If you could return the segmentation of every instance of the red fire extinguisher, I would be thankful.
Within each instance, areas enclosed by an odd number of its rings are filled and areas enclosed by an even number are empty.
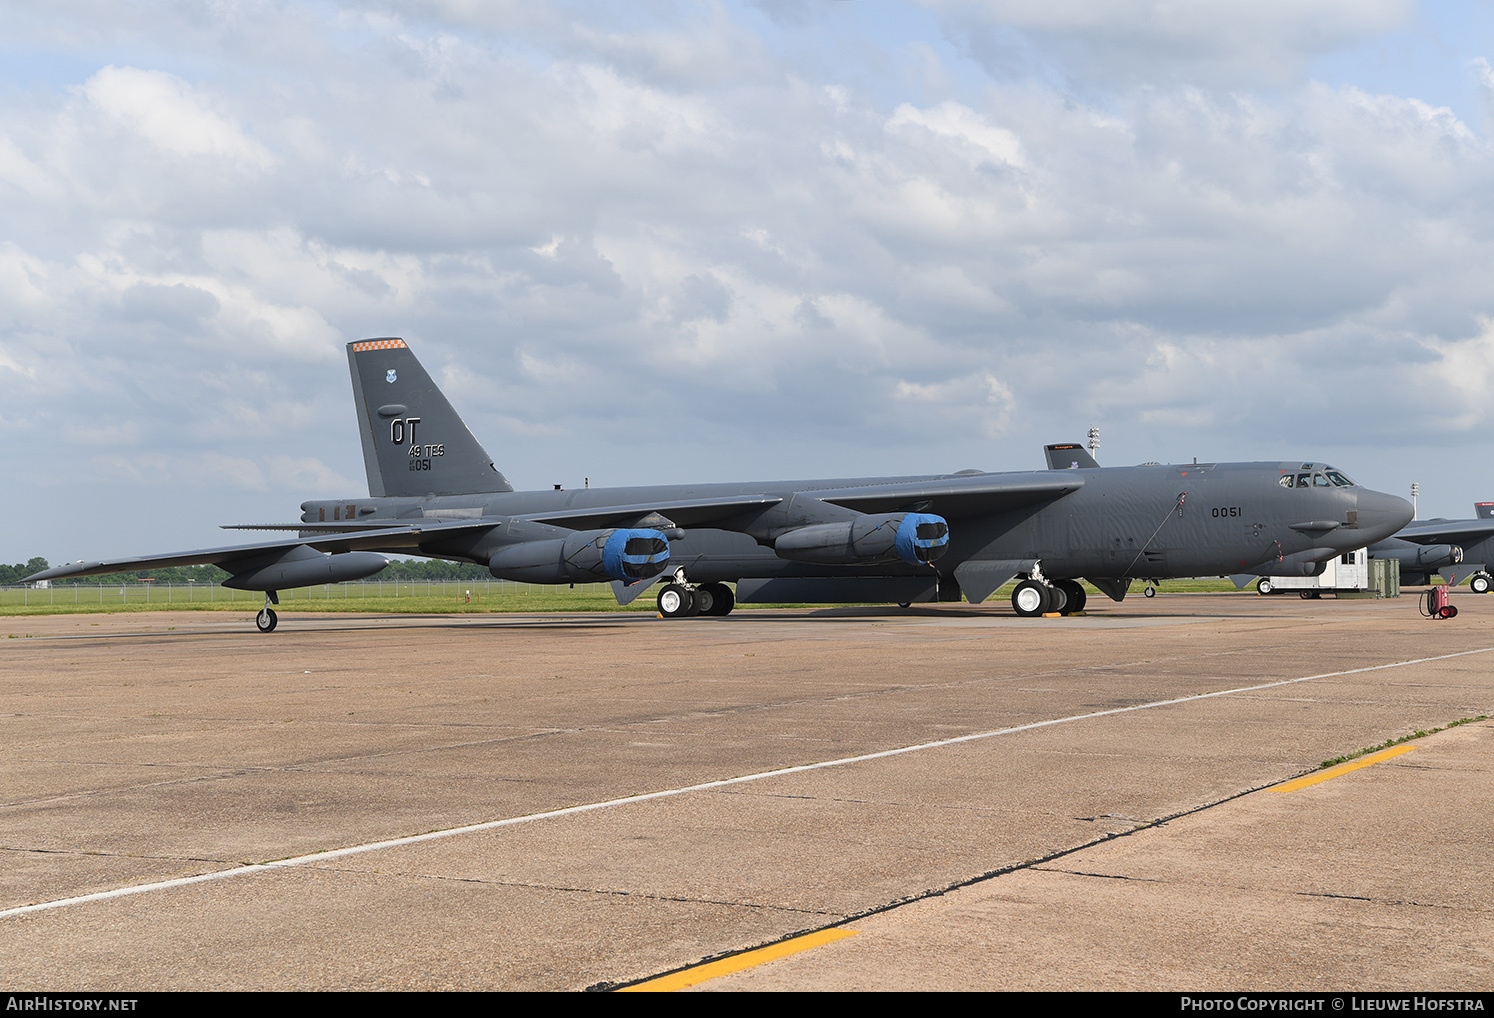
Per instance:
[[[1451,619],[1457,615],[1457,608],[1450,603],[1449,593],[1450,587],[1444,584],[1431,586],[1423,595],[1421,605],[1421,614],[1425,617],[1436,619]]]

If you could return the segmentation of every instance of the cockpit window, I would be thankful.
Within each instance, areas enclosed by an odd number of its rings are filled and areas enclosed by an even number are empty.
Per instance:
[[[1289,474],[1282,474],[1278,481],[1279,485],[1285,488],[1293,488],[1293,475]]]
[[[1296,486],[1299,488],[1305,488],[1310,486],[1310,474],[1304,473],[1296,475]]]
[[[1330,483],[1327,477],[1320,473],[1315,473],[1313,476],[1313,483],[1315,487],[1331,487]]]
[[[1329,469],[1326,473],[1327,476],[1332,483],[1337,486],[1346,487],[1354,486],[1354,482],[1338,471]]]

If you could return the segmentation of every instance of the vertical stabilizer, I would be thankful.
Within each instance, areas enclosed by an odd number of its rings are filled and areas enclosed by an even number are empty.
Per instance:
[[[1055,470],[1062,469],[1099,468],[1099,463],[1078,443],[1064,443],[1062,444],[1046,445],[1044,449],[1049,469]]]
[[[443,495],[506,492],[514,490],[401,338],[380,338],[349,343],[347,347],[360,435],[371,496]]]

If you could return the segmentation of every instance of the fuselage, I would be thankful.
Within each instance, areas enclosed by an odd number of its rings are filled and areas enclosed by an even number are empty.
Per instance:
[[[978,487],[995,480],[1018,487],[1064,479],[1077,483],[1073,490],[1001,511],[982,506],[979,499],[934,506],[949,522],[949,550],[932,564],[885,563],[872,566],[827,565],[785,560],[752,534],[753,514],[686,529],[670,542],[671,561],[700,583],[751,578],[950,575],[962,562],[986,560],[1035,560],[1050,578],[1154,579],[1247,572],[1279,563],[1315,563],[1388,537],[1409,522],[1413,510],[1406,500],[1364,488],[1323,463],[1255,462],[1164,465],[989,474],[974,472],[896,477],[671,485],[411,497],[363,497],[303,502],[303,523],[353,519],[359,522],[503,518],[744,497],[831,503],[870,488],[901,484]],[[513,534],[495,533],[434,538],[421,546],[422,553],[483,564]]]

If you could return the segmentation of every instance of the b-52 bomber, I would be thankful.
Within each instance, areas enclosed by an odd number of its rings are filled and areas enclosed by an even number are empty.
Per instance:
[[[1442,518],[1414,522],[1392,537],[1371,545],[1368,550],[1372,557],[1398,560],[1400,569],[1401,585],[1416,586],[1430,584],[1434,576],[1441,576],[1449,586],[1456,586],[1467,577],[1471,591],[1480,594],[1488,593],[1494,585],[1494,503],[1475,503],[1476,519],[1451,520]]]
[[[1316,462],[1203,463],[1102,468],[1078,445],[1048,446],[1049,470],[993,473],[978,471],[874,478],[515,491],[401,338],[353,341],[347,346],[369,495],[306,501],[295,523],[241,525],[237,529],[297,531],[294,536],[252,544],[62,566],[29,576],[28,581],[187,564],[214,563],[230,573],[225,586],[266,592],[256,625],[266,633],[276,627],[277,590],[368,577],[388,563],[381,553],[401,553],[483,564],[498,578],[552,584],[611,580],[619,601],[627,604],[658,579],[657,607],[664,618],[724,615],[743,602],[981,602],[1009,581],[1019,579],[1010,600],[1018,616],[1074,613],[1085,606],[1081,577],[1118,602],[1134,581],[1247,572],[1264,576],[1316,575],[1328,559],[1388,537],[1412,519],[1408,501],[1358,486],[1340,471]]]

